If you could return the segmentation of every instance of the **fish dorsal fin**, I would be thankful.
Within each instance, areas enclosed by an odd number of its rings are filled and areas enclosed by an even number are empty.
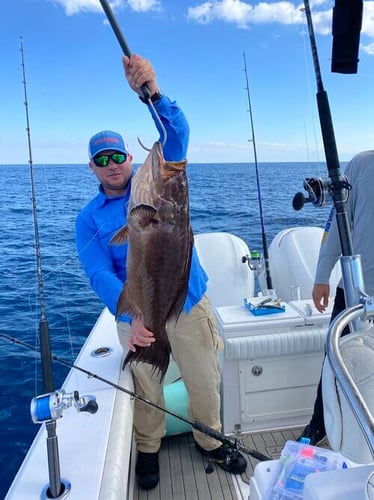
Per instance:
[[[109,243],[111,245],[120,245],[125,243],[128,239],[128,227],[127,225],[122,227],[119,231],[117,231],[111,239]]]
[[[130,214],[138,223],[142,227],[147,227],[153,220],[157,219],[156,214],[157,216],[157,211],[154,207],[149,205],[141,204],[131,209]]]

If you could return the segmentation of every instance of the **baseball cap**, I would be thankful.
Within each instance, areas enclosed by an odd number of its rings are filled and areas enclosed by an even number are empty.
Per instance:
[[[88,151],[90,159],[91,159],[99,153],[106,150],[114,150],[122,153],[129,154],[127,149],[123,137],[118,133],[108,130],[98,132],[98,133],[91,137],[89,144]]]

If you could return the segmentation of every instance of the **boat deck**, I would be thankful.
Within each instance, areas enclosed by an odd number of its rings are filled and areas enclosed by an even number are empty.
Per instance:
[[[138,488],[137,484],[135,484],[133,496],[133,500],[163,500],[171,498],[178,500],[234,500],[238,499],[249,500],[242,496],[237,485],[236,477],[228,473],[218,466],[214,466],[214,471],[210,474],[206,473],[205,469],[208,464],[207,459],[200,454],[195,448],[192,433],[187,433],[181,435],[163,438],[160,453],[160,482],[157,488],[147,492]],[[241,436],[241,440],[246,447],[260,452],[275,459],[279,457],[284,445],[287,440],[296,440],[300,433],[302,428],[294,428],[285,430],[249,434]],[[248,484],[258,460],[247,456],[248,464],[246,472],[241,476],[241,480]]]

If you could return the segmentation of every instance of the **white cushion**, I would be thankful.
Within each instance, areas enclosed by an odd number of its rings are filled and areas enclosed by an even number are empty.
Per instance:
[[[336,386],[336,382],[329,363],[326,357],[323,370],[323,390],[324,412],[326,431],[331,447],[335,450],[340,450],[343,455],[357,463],[371,463],[373,459],[363,434],[347,400],[340,388]],[[356,384],[372,415],[374,411],[374,330],[364,332],[349,334],[342,339],[340,345],[342,356],[349,372]]]
[[[225,347],[224,351],[226,359],[233,361],[264,358],[275,356],[281,356],[323,351],[325,342],[325,333],[323,329],[295,330],[289,332],[232,338],[225,339]]]

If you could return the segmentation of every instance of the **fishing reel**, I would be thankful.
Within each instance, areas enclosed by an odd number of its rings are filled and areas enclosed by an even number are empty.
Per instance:
[[[32,399],[30,407],[31,416],[34,423],[41,423],[46,421],[55,420],[62,417],[63,411],[73,406],[80,412],[87,412],[93,414],[97,413],[98,405],[94,396],[90,395],[84,396],[80,396],[78,391],[74,391],[73,393],[66,393],[62,388],[61,390],[38,396]]]
[[[257,251],[252,251],[248,256],[248,254],[242,257],[241,261],[243,262],[241,263],[247,263],[247,264],[250,269],[258,274],[260,274],[263,268],[264,264],[261,254]]]
[[[306,178],[303,184],[304,189],[307,191],[308,197],[307,197],[301,192],[296,193],[293,199],[292,204],[294,210],[300,210],[305,204],[311,202],[316,207],[321,207],[333,200],[332,194],[334,190],[342,188],[343,190],[343,202],[347,202],[351,186],[348,181],[347,177],[343,175],[341,180],[334,184],[332,184],[329,178]]]

